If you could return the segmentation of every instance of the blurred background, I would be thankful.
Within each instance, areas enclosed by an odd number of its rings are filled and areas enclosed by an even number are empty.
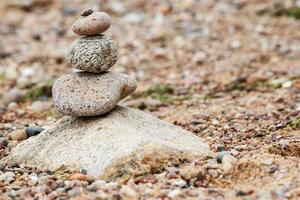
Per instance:
[[[111,70],[128,74],[138,80],[138,89],[134,94],[124,100],[122,104],[149,112],[164,120],[179,126],[200,136],[208,143],[214,152],[229,151],[239,159],[236,170],[226,177],[218,175],[217,169],[209,172],[213,178],[209,179],[207,188],[210,195],[217,194],[215,188],[221,188],[220,196],[229,191],[238,197],[254,194],[262,189],[259,199],[284,199],[300,196],[299,166],[300,134],[300,0],[101,0],[0,0],[0,136],[3,140],[16,130],[23,130],[29,126],[47,127],[62,116],[54,109],[51,97],[51,87],[56,78],[73,71],[64,56],[67,49],[78,36],[71,31],[71,24],[80,17],[80,13],[87,8],[108,13],[112,19],[112,25],[106,34],[114,40],[119,48],[119,58],[116,64]],[[18,142],[13,139],[0,146],[0,159],[8,154]],[[239,192],[240,186],[245,186],[246,192]],[[203,186],[201,182],[196,187]]]
[[[126,104],[143,109],[162,110],[167,106],[182,107],[183,111],[188,107],[195,109],[201,105],[205,106],[205,100],[212,99],[224,98],[224,93],[229,92],[230,96],[250,95],[254,91],[264,91],[284,87],[300,87],[298,81],[300,73],[299,63],[300,41],[299,23],[300,13],[300,1],[286,0],[253,0],[249,1],[243,0],[150,0],[102,0],[1,0],[0,5],[1,20],[0,25],[0,93],[2,97],[2,107],[8,106],[12,102],[21,102],[10,106],[23,106],[36,113],[40,113],[53,108],[51,101],[51,85],[56,78],[64,74],[71,72],[71,68],[64,58],[65,51],[78,36],[71,31],[71,25],[79,17],[81,12],[87,8],[107,12],[112,18],[112,25],[107,34],[116,42],[119,48],[119,60],[112,70],[129,74],[139,80],[139,88],[134,96],[126,100]],[[273,90],[270,95],[279,96]]]

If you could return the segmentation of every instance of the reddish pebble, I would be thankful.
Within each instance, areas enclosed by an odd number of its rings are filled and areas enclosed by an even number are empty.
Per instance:
[[[90,36],[97,35],[104,32],[105,31],[109,28],[111,24],[111,20],[109,16],[106,13],[102,12],[94,12],[90,10],[87,10],[90,12],[84,11],[82,15],[84,17],[77,20],[73,23],[72,28],[73,32],[79,35],[86,36]]]
[[[71,174],[68,178],[70,180],[77,180],[86,181],[90,181],[93,179],[87,175],[79,173],[73,173],[75,174]]]

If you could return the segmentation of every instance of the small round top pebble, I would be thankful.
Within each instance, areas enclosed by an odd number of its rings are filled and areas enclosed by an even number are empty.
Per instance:
[[[77,20],[73,23],[72,28],[73,32],[79,35],[86,36],[90,36],[97,35],[104,32],[105,31],[109,28],[111,24],[111,20],[109,16],[106,13],[102,12],[95,12],[90,9],[85,11],[80,15],[84,18],[81,18]]]

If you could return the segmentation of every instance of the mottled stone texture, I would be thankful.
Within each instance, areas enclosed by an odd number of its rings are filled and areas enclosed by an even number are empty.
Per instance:
[[[100,74],[96,74],[84,72],[79,72],[65,75],[56,80],[53,86],[53,98],[54,104],[58,111],[65,115],[78,116],[95,116],[103,114],[108,112],[114,108],[118,103],[121,100],[135,91],[137,85],[136,81],[128,76],[119,73],[111,72],[107,71]]]
[[[196,158],[211,155],[208,145],[199,137],[192,133],[175,126],[162,121],[151,115],[132,108],[117,106],[114,110],[103,116],[97,117],[65,117],[54,125],[37,136],[29,138],[24,142],[18,145],[9,156],[5,158],[6,162],[12,163],[16,162],[28,166],[54,170],[62,165],[73,168],[81,169],[85,169],[89,175],[102,178],[108,180],[127,180],[132,177],[142,175],[151,172],[153,173],[158,172],[166,167],[177,165]]]
[[[116,63],[118,55],[117,48],[116,44],[112,40],[106,36],[101,34],[97,36],[83,37],[77,39],[73,43],[67,53],[66,58],[69,63],[76,69],[82,70],[93,73],[100,73],[109,69]]]
[[[111,20],[109,16],[106,13],[102,12],[94,12],[89,15],[84,17],[77,20],[73,23],[72,28],[73,32],[79,35],[88,36],[98,35],[99,34],[105,31],[109,28],[111,24]]]

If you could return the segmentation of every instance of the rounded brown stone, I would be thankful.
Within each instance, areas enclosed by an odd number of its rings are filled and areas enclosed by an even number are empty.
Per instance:
[[[88,36],[98,35],[98,34],[102,33],[107,30],[110,26],[111,24],[111,20],[109,16],[106,13],[102,12],[94,12],[90,11],[92,12],[84,15],[82,16],[84,17],[77,20],[73,23],[72,28],[73,32],[79,35]]]
[[[108,71],[100,74],[95,74],[84,72],[79,72],[65,75],[56,80],[53,86],[53,99],[56,109],[60,112],[65,115],[78,116],[94,116],[101,115],[110,111],[117,105],[119,101],[126,97],[135,91],[137,85],[136,81],[128,76],[118,73]]]

